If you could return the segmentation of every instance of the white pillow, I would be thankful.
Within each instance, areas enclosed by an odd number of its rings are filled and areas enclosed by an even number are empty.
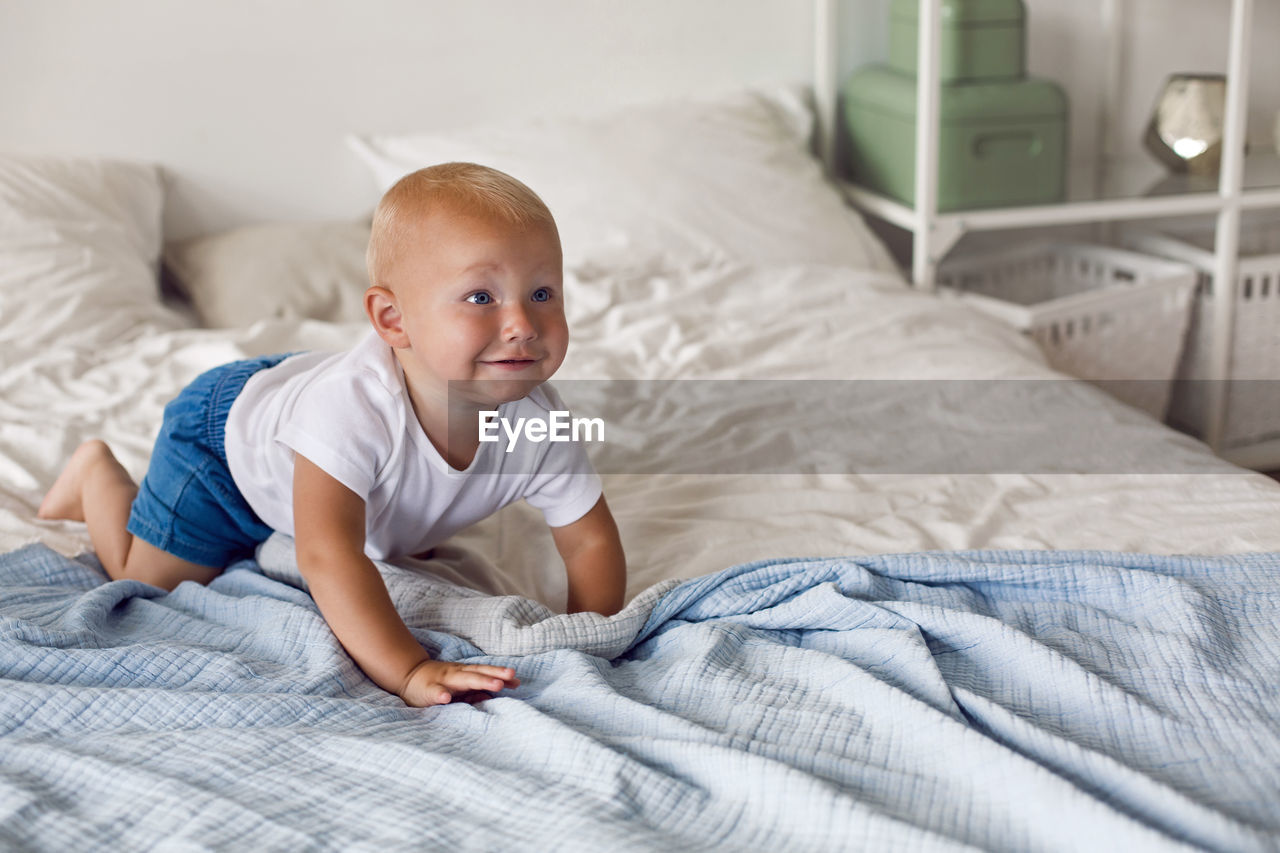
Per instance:
[[[64,348],[87,350],[118,340],[147,320],[174,321],[160,305],[157,273],[164,191],[160,170],[152,165],[103,160],[43,158],[0,154],[0,349],[14,355],[34,352],[52,343]]]
[[[671,102],[631,108],[603,117],[527,121],[458,131],[397,136],[351,136],[348,142],[371,169],[382,192],[407,172],[442,161],[470,161],[492,166],[523,180],[546,201],[559,224],[567,268],[586,279],[604,272],[651,273],[695,269],[732,260],[748,263],[818,263],[893,270],[887,252],[824,176],[810,150],[813,115],[797,91],[782,89],[741,92],[713,100]]]
[[[322,222],[314,223],[273,223],[243,227],[167,245],[163,256],[176,288],[188,296],[203,324],[212,327],[243,327],[263,318],[306,318],[336,322],[364,321],[363,295],[368,286],[365,259],[370,227],[366,222]]]

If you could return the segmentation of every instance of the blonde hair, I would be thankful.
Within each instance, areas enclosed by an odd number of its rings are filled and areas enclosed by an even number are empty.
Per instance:
[[[551,212],[541,198],[522,182],[501,171],[474,163],[450,162],[424,168],[404,176],[386,192],[374,213],[366,260],[370,284],[383,285],[388,272],[394,266],[407,242],[416,238],[415,228],[432,211],[443,209],[462,214],[492,217],[519,226],[545,226],[558,234]]]

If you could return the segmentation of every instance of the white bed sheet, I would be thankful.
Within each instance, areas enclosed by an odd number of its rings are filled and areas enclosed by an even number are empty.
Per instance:
[[[1238,469],[1213,457],[1204,446],[1089,388],[1082,397],[1089,444],[1105,455],[1115,437],[1114,471],[1128,471],[1133,447],[1155,448],[1179,474],[1071,474],[1040,466],[1037,473],[936,474],[908,473],[635,474],[605,469],[606,494],[620,525],[630,564],[630,595],[668,578],[687,578],[756,559],[980,548],[1087,549],[1204,554],[1280,549],[1280,486],[1261,474]],[[841,268],[725,266],[681,275],[610,277],[569,284],[571,351],[557,378],[565,388],[582,379],[1059,379],[1025,338],[983,316],[903,287],[893,276]],[[136,478],[145,472],[151,442],[167,400],[200,371],[231,359],[275,351],[346,347],[367,331],[365,325],[277,320],[238,330],[189,329],[177,316],[147,312],[128,335],[118,336],[119,318],[96,313],[89,304],[73,318],[51,313],[27,329],[27,346],[7,352],[0,373],[0,551],[39,540],[68,555],[89,548],[83,525],[34,519],[39,499],[77,443],[94,435],[107,439]],[[436,573],[479,589],[524,594],[556,607],[563,602],[564,580],[552,541],[537,512],[519,503],[456,538],[433,562]],[[664,424],[656,417],[626,424],[619,445],[665,447]],[[705,462],[706,441],[686,432],[675,444],[674,471],[685,453],[691,467]],[[992,425],[1016,419],[1017,413],[991,412]],[[785,427],[785,410],[762,413]],[[883,442],[883,420],[867,437]],[[1063,450],[1046,446],[1044,460]]]

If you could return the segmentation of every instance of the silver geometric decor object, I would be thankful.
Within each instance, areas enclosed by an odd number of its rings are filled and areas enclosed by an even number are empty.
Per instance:
[[[1144,136],[1144,144],[1154,156],[1174,171],[1198,174],[1217,173],[1221,159],[1226,91],[1226,76],[1219,74],[1178,73],[1168,77]]]

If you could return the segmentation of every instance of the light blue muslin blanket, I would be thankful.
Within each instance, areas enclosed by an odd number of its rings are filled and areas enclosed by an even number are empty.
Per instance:
[[[557,615],[524,598],[486,596],[407,569],[382,567],[393,598],[420,640],[443,657],[513,665],[524,683],[486,702],[413,710],[369,682],[342,651],[298,580],[289,541],[281,537],[204,587],[188,583],[169,594],[132,580],[107,583],[91,557],[72,561],[36,544],[0,557],[0,847],[36,850],[423,850],[1017,850],[1280,850],[1280,554],[1195,558],[1091,552],[964,552],[762,562],[651,588],[615,617]]]

